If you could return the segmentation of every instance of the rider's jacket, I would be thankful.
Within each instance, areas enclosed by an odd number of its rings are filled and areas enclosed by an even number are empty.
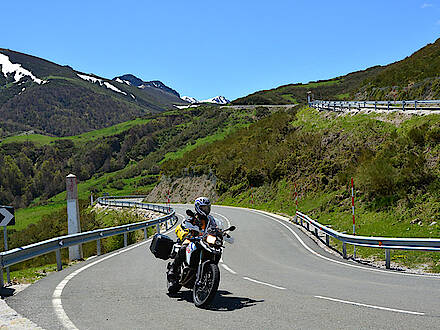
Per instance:
[[[191,232],[192,235],[200,235],[205,233],[208,228],[214,227],[218,226],[215,220],[210,214],[206,217],[200,217],[197,213],[195,217],[187,217],[182,223],[182,224],[177,227],[175,231],[178,238],[183,242]]]

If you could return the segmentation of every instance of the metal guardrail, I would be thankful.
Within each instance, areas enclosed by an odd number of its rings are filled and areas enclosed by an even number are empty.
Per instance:
[[[385,249],[386,263],[386,268],[390,269],[391,249],[404,250],[435,251],[440,251],[440,239],[420,238],[399,238],[377,237],[358,236],[341,233],[334,230],[312,219],[308,216],[298,211],[294,219],[295,223],[305,226],[309,231],[314,231],[315,236],[320,240],[319,232],[323,232],[325,236],[325,244],[330,247],[330,236],[342,242],[342,254],[344,259],[348,259],[347,254],[346,245],[349,244],[358,246]]]
[[[127,233],[139,230],[144,230],[144,236],[147,240],[147,227],[156,226],[157,232],[160,232],[160,224],[165,224],[166,230],[172,227],[177,220],[175,212],[172,208],[159,205],[149,204],[139,202],[115,200],[115,199],[138,198],[140,196],[123,196],[119,197],[112,196],[108,197],[101,197],[97,199],[97,203],[110,206],[138,208],[154,211],[167,214],[156,219],[136,223],[90,231],[87,232],[62,236],[40,242],[0,253],[0,287],[4,287],[3,278],[3,269],[26,260],[52,252],[56,252],[57,268],[58,271],[62,269],[61,256],[61,249],[64,248],[93,241],[97,241],[97,255],[101,255],[101,239],[120,234],[124,234],[124,246],[127,246]]]
[[[440,110],[440,100],[426,100],[394,101],[330,101],[316,100],[309,103],[309,106],[319,110],[344,111],[369,110],[404,111],[423,111],[421,110],[431,111]]]

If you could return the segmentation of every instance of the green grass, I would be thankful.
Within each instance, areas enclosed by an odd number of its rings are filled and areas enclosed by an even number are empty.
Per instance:
[[[49,204],[47,205],[30,207],[16,210],[15,215],[16,220],[15,221],[16,225],[7,227],[16,230],[21,230],[25,228],[30,224],[40,221],[42,217],[62,208],[62,207],[66,206],[66,202],[62,203],[59,200],[58,202]]]
[[[115,135],[124,132],[137,125],[147,124],[152,119],[146,119],[138,118],[133,120],[125,122],[105,128],[92,131],[88,132],[75,136],[66,137],[65,139],[71,139],[72,141],[80,143],[85,142],[103,137]]]
[[[46,276],[51,272],[55,272],[57,268],[57,264],[50,264],[41,266],[11,271],[10,274],[11,281],[14,283],[20,283],[24,284],[33,283]],[[4,282],[6,284],[7,275],[5,270],[3,274]]]
[[[59,138],[38,134],[29,134],[27,135],[20,135],[8,137],[0,141],[0,145],[4,144],[17,142],[20,143],[27,142],[31,142],[35,144],[36,145],[43,145],[48,144],[58,139],[60,139]]]
[[[77,144],[80,144],[98,139],[103,137],[110,136],[122,133],[137,125],[147,124],[151,119],[146,119],[138,118],[133,120],[114,125],[109,127],[88,132],[80,134],[80,135],[64,137],[55,137],[38,134],[19,135],[15,136],[8,137],[1,140],[0,145],[8,143],[19,142],[31,142],[37,145],[42,145],[49,144],[55,141],[60,140],[70,140]]]
[[[340,94],[336,95],[336,99],[339,100],[345,100],[349,98],[350,97],[350,93],[342,93],[344,94]]]
[[[296,99],[293,95],[289,94],[281,94],[281,97],[287,101],[293,103],[298,103]]]
[[[248,126],[248,124],[240,124],[235,126],[226,128],[227,129],[219,131],[215,134],[207,136],[206,137],[197,139],[195,143],[186,145],[185,147],[175,152],[170,152],[165,155],[163,160],[159,163],[162,163],[168,160],[182,158],[185,153],[195,149],[200,146],[205,144],[210,143],[217,141],[222,140],[228,135],[238,128]]]

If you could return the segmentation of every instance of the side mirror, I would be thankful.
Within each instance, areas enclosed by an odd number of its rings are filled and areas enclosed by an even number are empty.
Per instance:
[[[189,209],[187,209],[186,212],[187,215],[191,217],[195,217],[195,215],[193,211]]]
[[[232,226],[227,229],[225,230],[228,231],[233,231],[237,228],[234,226]]]

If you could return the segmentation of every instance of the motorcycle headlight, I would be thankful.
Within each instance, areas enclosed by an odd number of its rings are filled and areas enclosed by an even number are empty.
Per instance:
[[[207,243],[211,244],[215,244],[216,240],[216,237],[212,235],[208,235],[206,238]]]

